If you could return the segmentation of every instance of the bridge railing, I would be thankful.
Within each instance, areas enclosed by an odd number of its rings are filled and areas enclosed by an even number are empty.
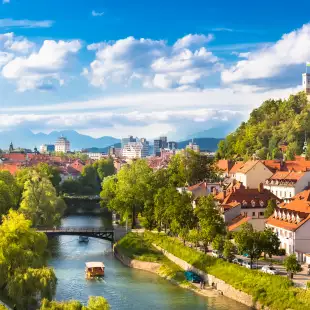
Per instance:
[[[87,232],[107,232],[114,231],[114,229],[113,228],[97,227],[79,227],[73,226],[71,227],[37,227],[38,231],[45,232]]]

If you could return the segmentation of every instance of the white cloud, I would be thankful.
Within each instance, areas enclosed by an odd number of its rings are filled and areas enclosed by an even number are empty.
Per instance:
[[[8,18],[10,19],[0,19],[0,28],[14,28],[12,27],[21,28],[51,28],[54,23],[54,21],[48,20],[37,21],[31,20],[16,20],[12,19]]]
[[[203,35],[188,35],[176,41],[174,45],[170,46],[164,41],[159,41],[148,39],[136,39],[131,37],[113,42],[104,42],[92,44],[88,46],[88,50],[96,50],[96,59],[90,64],[90,68],[85,68],[83,74],[88,77],[92,85],[97,86],[107,86],[108,83],[116,83],[128,85],[134,79],[141,80],[144,87],[156,87],[164,89],[173,88],[186,89],[190,87],[196,88],[202,78],[220,69],[219,59],[215,56],[203,46],[212,39],[212,35],[207,36]]]
[[[61,85],[63,84],[63,78],[61,78],[63,69],[68,65],[68,55],[76,53],[81,49],[81,44],[79,40],[67,41],[61,41],[57,42],[52,40],[46,40],[38,52],[34,52],[27,56],[22,57],[20,56],[13,59],[4,66],[2,70],[2,76],[7,79],[17,82],[19,92],[31,89],[36,89],[47,90],[53,87],[55,81]]]
[[[206,36],[202,34],[201,35],[197,34],[188,34],[182,38],[177,40],[174,45],[173,47],[176,49],[180,49],[187,48],[194,46],[200,46],[205,44],[209,42],[214,38],[212,34],[210,34]]]
[[[10,0],[2,0],[4,1],[1,3],[6,4],[10,3]]]
[[[248,80],[263,79],[277,76],[290,66],[299,65],[305,63],[310,60],[310,24],[306,24],[302,28],[283,35],[281,39],[275,43],[266,47],[250,53],[247,57],[247,59],[238,61],[234,66],[222,72],[222,81],[226,83],[231,83],[240,82]]]
[[[104,12],[98,12],[94,10],[92,10],[92,16],[96,17],[100,17],[104,15]]]

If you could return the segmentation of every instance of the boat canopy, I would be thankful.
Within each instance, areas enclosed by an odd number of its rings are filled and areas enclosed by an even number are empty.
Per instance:
[[[87,262],[85,263],[87,268],[103,268],[105,267],[103,263],[101,262]]]

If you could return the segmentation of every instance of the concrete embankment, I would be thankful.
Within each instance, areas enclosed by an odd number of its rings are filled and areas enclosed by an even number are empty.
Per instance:
[[[211,287],[207,287],[204,289],[199,289],[199,284],[185,283],[181,283],[163,273],[160,269],[162,265],[159,263],[151,262],[147,262],[131,259],[120,253],[115,246],[113,248],[114,256],[125,265],[129,267],[146,271],[154,273],[176,285],[177,285],[183,288],[188,289],[198,294],[202,295],[206,297],[216,297],[220,296],[219,292],[215,290]]]
[[[160,251],[170,260],[183,269],[186,270],[192,271],[201,276],[207,284],[217,290],[221,294],[229,298],[237,301],[252,308],[260,310],[260,309],[269,310],[269,308],[260,304],[260,303],[256,302],[252,296],[236,289],[222,280],[219,279],[196,268],[190,264],[183,260],[175,256],[159,246],[153,243],[153,246]]]

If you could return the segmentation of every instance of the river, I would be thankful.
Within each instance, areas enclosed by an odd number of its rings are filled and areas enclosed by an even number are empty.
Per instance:
[[[126,267],[113,257],[112,253],[111,244],[107,241],[91,238],[88,244],[82,244],[78,242],[78,237],[74,236],[62,236],[50,242],[51,257],[49,261],[49,265],[54,267],[58,281],[56,295],[56,300],[62,300],[77,299],[86,304],[89,296],[103,296],[107,299],[111,306],[112,310],[124,309],[127,310],[154,310],[179,309],[177,310],[194,309],[225,310],[248,310],[249,308],[239,303],[221,296],[216,298],[208,298],[200,296],[192,292],[174,285],[154,274]],[[102,218],[99,216],[72,215],[63,219],[62,226],[95,227],[109,227],[110,223],[107,219]],[[103,261],[106,267],[104,280],[86,280],[84,270],[86,261]]]

